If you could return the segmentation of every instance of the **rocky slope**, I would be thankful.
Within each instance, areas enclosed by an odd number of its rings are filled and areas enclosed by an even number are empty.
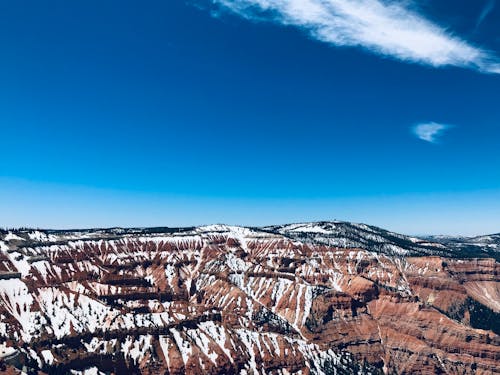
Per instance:
[[[384,373],[413,374],[417,373],[484,374],[500,373],[500,290],[498,261],[491,258],[457,258],[453,247],[423,239],[409,237],[358,224],[331,222],[256,228],[246,228],[221,225],[192,228],[115,229],[84,231],[12,231],[0,233],[0,342],[10,353],[4,360],[10,364],[48,373],[199,374],[325,374]]]

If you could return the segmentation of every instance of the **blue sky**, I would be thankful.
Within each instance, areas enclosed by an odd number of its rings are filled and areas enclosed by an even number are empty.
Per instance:
[[[8,1],[0,6],[0,127],[0,226],[75,227],[111,226],[186,225],[219,222],[253,225],[309,220],[341,219],[365,222],[407,233],[500,233],[500,110],[500,32],[500,5],[493,1],[428,1],[332,0],[324,2],[318,0],[114,1],[59,2]]]

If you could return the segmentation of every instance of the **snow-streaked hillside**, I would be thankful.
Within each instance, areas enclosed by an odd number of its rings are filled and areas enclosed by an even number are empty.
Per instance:
[[[472,237],[437,236],[431,236],[427,237],[427,240],[441,243],[448,248],[452,250],[453,254],[458,257],[492,257],[500,261],[500,234],[491,234],[489,235],[484,235]]]
[[[387,231],[383,229],[369,225],[338,221],[324,222],[302,223],[277,226],[272,226],[264,228],[269,231],[279,233],[293,239],[309,243],[326,245],[344,248],[360,248],[385,254],[396,255],[450,255],[452,252],[440,243]]]
[[[372,226],[339,222],[320,222],[258,228],[220,225],[185,228],[151,228],[79,230],[64,231],[38,230],[3,231],[0,235],[0,341],[11,351],[16,350],[17,360],[31,368],[55,374],[86,370],[117,373],[226,374],[323,374],[380,373],[384,370],[414,373],[475,373],[474,368],[486,373],[495,373],[500,354],[499,322],[500,290],[498,263],[493,259],[460,259],[438,256],[453,253],[453,249],[439,243],[392,233]]]

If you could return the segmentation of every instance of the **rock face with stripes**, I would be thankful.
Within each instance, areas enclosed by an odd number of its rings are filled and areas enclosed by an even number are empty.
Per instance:
[[[325,233],[333,222],[314,225],[250,228],[220,225],[192,228],[115,229],[87,231],[21,231],[0,233],[0,340],[4,346],[19,351],[18,362],[35,371],[50,373],[105,373],[132,374],[307,374],[448,373],[483,374],[500,373],[500,287],[498,262],[490,258],[457,259],[445,245],[393,234],[386,240],[372,233],[365,240],[356,237],[358,247],[349,247],[353,243],[335,241],[333,232]]]

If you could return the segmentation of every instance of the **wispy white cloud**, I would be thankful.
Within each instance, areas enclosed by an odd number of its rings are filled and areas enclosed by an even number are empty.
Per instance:
[[[500,64],[497,58],[488,52],[479,48],[456,36],[444,28],[430,21],[409,5],[409,0],[254,0],[211,0],[216,4],[247,19],[254,20],[267,20],[304,29],[315,39],[338,46],[351,46],[360,47],[380,55],[392,57],[400,60],[434,66],[454,66],[470,68],[491,73],[500,73]]]
[[[413,132],[419,139],[432,143],[436,143],[445,130],[449,129],[452,126],[433,122],[428,123],[424,123],[418,124],[412,128]]]
[[[494,8],[496,3],[495,0],[488,0],[482,10],[476,22],[476,27],[477,29],[480,25],[491,12]]]

